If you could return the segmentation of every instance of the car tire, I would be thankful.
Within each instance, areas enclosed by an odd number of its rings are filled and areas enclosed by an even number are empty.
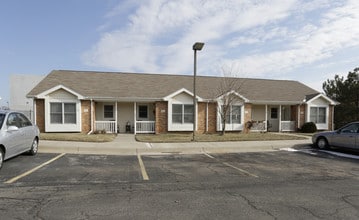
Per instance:
[[[32,143],[31,149],[29,150],[29,154],[32,155],[36,155],[38,151],[38,140],[39,139],[35,138]]]
[[[4,153],[2,149],[0,149],[0,168],[1,170],[4,160]]]
[[[328,142],[326,139],[326,138],[321,137],[319,138],[318,139],[316,143],[316,146],[320,149],[327,149],[329,147]]]

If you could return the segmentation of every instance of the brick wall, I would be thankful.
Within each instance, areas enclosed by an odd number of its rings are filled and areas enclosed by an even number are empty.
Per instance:
[[[87,100],[82,100],[81,103],[81,119],[82,119],[81,123],[82,127],[81,132],[84,133],[89,133],[87,132],[91,131],[91,101]]]
[[[252,104],[250,103],[246,103],[244,106],[244,122],[241,123],[245,124],[247,122],[252,120]]]
[[[216,133],[217,131],[217,103],[208,103],[208,133]]]
[[[334,124],[333,120],[334,106],[332,105],[329,106],[328,122],[328,130],[332,131],[333,130],[334,130],[333,124]]]
[[[39,128],[40,132],[45,132],[45,108],[44,99],[36,99],[36,103],[35,107],[36,111],[36,123]]]
[[[291,119],[289,120],[294,121],[295,121],[295,127],[297,130],[299,122],[298,121],[298,109],[299,105],[293,105],[289,108],[291,108]]]
[[[206,132],[206,103],[200,102],[198,102],[198,106],[197,113],[198,111],[197,124],[197,133],[198,133],[202,134]]]
[[[155,131],[156,134],[165,133],[169,132],[168,131],[168,103],[166,102],[156,102],[155,105],[155,121],[156,119],[155,126],[156,126]]]
[[[306,106],[308,105],[300,105],[300,111],[299,113],[300,115],[299,128],[301,128],[305,122],[306,118]]]

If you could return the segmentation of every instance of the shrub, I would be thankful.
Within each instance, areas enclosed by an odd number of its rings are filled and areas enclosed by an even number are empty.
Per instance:
[[[315,123],[311,122],[308,122],[304,123],[301,129],[301,132],[306,133],[313,133],[317,131],[317,128]]]

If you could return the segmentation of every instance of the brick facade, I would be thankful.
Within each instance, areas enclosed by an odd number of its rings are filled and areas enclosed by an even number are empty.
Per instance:
[[[289,108],[291,108],[291,116],[290,120],[293,121],[295,121],[295,128],[297,129],[299,124],[298,119],[298,109],[299,105],[293,105]]]
[[[87,133],[91,131],[91,101],[87,100],[82,100],[81,103],[81,132],[83,133]]]
[[[217,103],[208,103],[208,133],[216,133],[217,131]]]
[[[252,120],[252,104],[250,103],[246,103],[244,106],[244,119],[243,124],[245,124],[247,122]]]
[[[334,107],[335,106],[331,105],[329,107],[329,112],[328,116],[329,120],[328,125],[328,130],[333,131],[334,129],[334,124],[333,126],[334,122],[333,119],[334,115],[333,117],[334,111]]]
[[[36,124],[39,128],[40,132],[45,132],[45,104],[44,99],[36,99],[35,110],[36,108]]]
[[[197,131],[199,134],[208,133],[216,133],[216,129],[217,125],[216,120],[217,122],[217,104],[215,103],[211,103],[199,102],[198,105],[198,112],[197,127]]]
[[[168,103],[166,102],[156,102],[155,105],[155,133],[158,134],[163,133],[167,133],[168,131]]]
[[[299,122],[299,128],[301,128],[306,121],[306,111],[307,105],[303,105],[305,104],[301,105],[300,104],[300,108],[299,115],[300,113]]]

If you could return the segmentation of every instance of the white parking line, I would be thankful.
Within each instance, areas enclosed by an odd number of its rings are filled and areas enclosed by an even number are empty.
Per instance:
[[[65,155],[65,153],[63,153],[59,155],[44,163],[24,173],[20,175],[10,179],[3,183],[8,184],[9,184],[13,183],[22,178],[28,175],[45,166],[51,163]]]
[[[226,162],[222,162],[222,164],[232,168],[243,173],[248,176],[252,176],[253,177],[258,178],[258,176],[247,171],[235,166],[230,164]],[[219,163],[220,161],[214,157],[203,150],[203,154],[210,158],[218,161]]]
[[[137,154],[138,159],[141,171],[143,178],[143,180],[149,180],[148,174],[147,173],[142,159],[140,155],[141,154]]]

